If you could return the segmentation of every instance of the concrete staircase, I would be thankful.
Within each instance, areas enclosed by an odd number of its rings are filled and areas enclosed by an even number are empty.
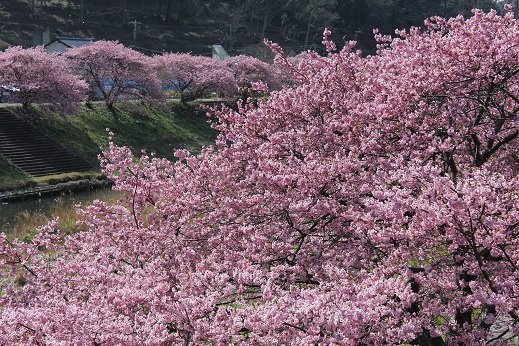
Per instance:
[[[75,155],[67,149],[43,134],[30,125],[15,116],[5,108],[0,108],[0,152],[15,165],[22,170],[35,177],[40,176],[51,175],[72,172],[78,172],[92,170],[93,168],[89,163]]]

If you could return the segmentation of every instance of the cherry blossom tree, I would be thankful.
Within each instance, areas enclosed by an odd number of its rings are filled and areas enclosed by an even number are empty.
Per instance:
[[[160,83],[155,74],[151,64],[151,58],[146,56],[115,41],[96,41],[89,45],[71,48],[65,55],[78,73],[90,86],[90,100],[100,98],[105,101],[106,105],[111,108],[115,102],[136,98],[151,101],[160,101],[165,97],[161,89]]]
[[[253,57],[244,55],[240,55],[227,58],[225,62],[232,71],[237,82],[240,87],[251,87],[253,83],[264,82],[269,88],[269,90],[277,90],[281,89],[283,82],[283,76],[278,68]]]
[[[220,60],[183,53],[169,53],[162,55],[158,55],[154,57],[155,68],[164,88],[170,88],[174,91],[180,93],[182,102],[186,102],[197,98],[210,96],[211,92],[224,97],[230,97],[235,95],[238,89],[231,70]]]
[[[503,16],[476,10],[471,18],[428,19],[425,30],[400,31],[397,38],[376,35],[380,43],[378,55],[364,57],[350,42],[338,52],[325,31],[326,58],[311,54],[295,67],[277,45],[269,44],[278,54],[276,61],[292,71],[297,84],[255,104],[240,103],[238,109],[215,109],[220,133],[215,148],[206,148],[196,157],[180,149],[176,163],[144,154],[136,161],[129,148],[111,145],[102,160],[103,168],[128,197],[113,207],[99,201],[81,211],[87,231],[65,237],[56,232],[56,221],[40,228],[32,242],[9,241],[3,235],[0,250],[4,267],[14,275],[25,275],[20,285],[6,285],[0,297],[0,340],[5,344],[93,344],[97,345],[174,344],[256,345],[295,344],[387,345],[408,344],[431,345],[508,345],[519,337],[519,182],[518,178],[519,24],[510,12]]]
[[[11,92],[27,111],[31,104],[59,105],[64,112],[72,112],[79,102],[85,100],[87,85],[75,76],[62,58],[58,55],[46,53],[41,47],[26,49],[19,47],[12,47],[0,53],[0,88]]]

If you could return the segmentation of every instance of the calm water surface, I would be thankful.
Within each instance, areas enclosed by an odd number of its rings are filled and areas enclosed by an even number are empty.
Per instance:
[[[117,191],[113,191],[109,188],[108,188],[89,191],[79,192],[67,195],[51,196],[7,203],[0,202],[0,230],[13,223],[18,215],[25,212],[34,213],[41,213],[47,216],[49,215],[51,210],[59,203],[62,205],[73,205],[80,204],[85,205],[90,203],[94,200],[104,200],[117,198],[123,194]]]

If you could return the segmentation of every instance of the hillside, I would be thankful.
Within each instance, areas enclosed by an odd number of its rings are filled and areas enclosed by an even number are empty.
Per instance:
[[[246,46],[253,50],[261,40],[256,38],[248,38],[240,33],[233,34],[233,48],[229,43],[229,27],[226,23],[227,19],[213,12],[210,7],[202,6],[195,9],[186,9],[182,19],[176,6],[170,10],[171,15],[166,16],[167,5],[157,1],[146,2],[131,0],[109,2],[105,1],[53,0],[43,1],[12,0],[0,3],[0,38],[13,45],[31,46],[34,42],[35,31],[42,30],[48,27],[51,35],[51,40],[58,36],[71,37],[87,37],[96,40],[117,40],[128,46],[131,46],[148,54],[159,53],[163,51],[186,52],[202,55],[210,55],[212,44],[223,44],[236,55]],[[260,50],[267,50],[260,44]],[[81,2],[85,3],[82,10]],[[273,38],[279,40],[279,35]]]
[[[116,144],[130,146],[135,154],[139,155],[142,149],[159,157],[174,159],[174,149],[184,148],[197,153],[203,146],[213,144],[216,137],[216,131],[211,128],[204,112],[199,110],[198,105],[193,104],[186,106],[174,102],[169,104],[169,109],[148,106],[138,103],[116,104],[114,113],[108,111],[104,105],[95,105],[91,108],[85,107],[76,115],[65,117],[52,114],[40,113],[38,117],[34,117],[31,123],[42,132],[79,156],[91,163],[94,167],[99,166],[98,156],[101,152],[101,148],[106,148],[109,140],[106,129],[109,128],[114,134],[113,140]],[[4,157],[0,155],[0,191],[11,190],[33,185],[43,179],[34,179],[10,164]]]
[[[504,3],[490,0],[447,0],[441,1],[419,0],[287,0],[152,0],[148,1],[130,0],[9,0],[0,3],[0,39],[14,45],[33,46],[36,32],[49,28],[51,40],[58,36],[73,37],[87,37],[96,40],[116,40],[148,54],[159,53],[164,51],[179,52],[191,52],[195,54],[210,55],[212,44],[222,44],[231,55],[246,54],[267,60],[271,57],[269,50],[261,43],[264,37],[281,44],[287,52],[295,54],[307,49],[322,50],[322,33],[325,27],[330,28],[334,34],[333,39],[340,43],[344,38],[358,41],[358,47],[368,53],[375,49],[372,30],[379,27],[381,33],[392,34],[396,28],[406,28],[423,25],[423,19],[433,15],[449,17],[459,14],[467,15],[474,6],[486,10],[500,6]]]

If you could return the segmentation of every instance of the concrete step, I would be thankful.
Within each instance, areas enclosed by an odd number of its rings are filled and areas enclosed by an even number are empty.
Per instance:
[[[90,164],[74,154],[67,149],[43,134],[33,127],[17,117],[5,108],[0,108],[0,152],[19,168],[34,176],[38,176],[71,172],[76,171],[87,171],[93,168]]]

